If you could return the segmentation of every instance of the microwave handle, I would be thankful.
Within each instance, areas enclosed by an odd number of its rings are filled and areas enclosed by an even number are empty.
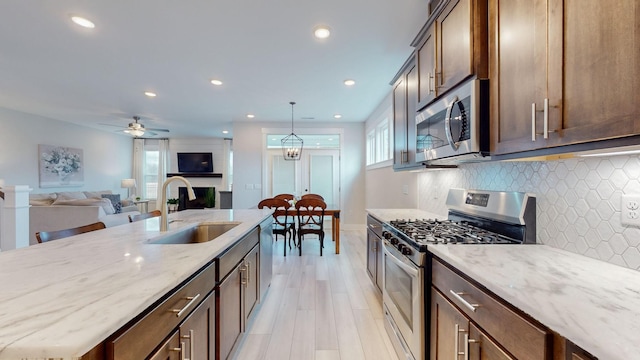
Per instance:
[[[454,96],[451,103],[447,108],[445,119],[445,133],[450,146],[452,147],[452,149],[457,151],[459,147],[459,144],[453,139],[453,135],[451,131],[451,118],[454,105],[458,102],[458,97]]]

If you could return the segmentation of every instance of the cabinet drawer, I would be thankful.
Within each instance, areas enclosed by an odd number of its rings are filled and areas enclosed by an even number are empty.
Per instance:
[[[369,229],[376,235],[380,238],[382,238],[382,223],[377,219],[370,215],[368,215],[367,218],[367,224]]]
[[[444,295],[473,321],[477,324],[508,351],[519,359],[543,360],[551,358],[549,354],[551,334],[544,328],[508,307],[493,296],[459,275],[435,258],[432,264],[432,284],[440,290]],[[475,307],[475,311],[470,308]]]
[[[248,234],[238,241],[235,245],[219,256],[218,261],[219,269],[217,273],[218,277],[217,281],[220,282],[224,279],[249,252],[260,240],[259,229],[255,228]]]
[[[172,292],[158,305],[145,312],[142,318],[134,320],[132,324],[126,326],[107,342],[107,359],[145,359],[162,341],[173,330],[190,314],[215,286],[215,265],[211,263],[201,270],[192,278]]]

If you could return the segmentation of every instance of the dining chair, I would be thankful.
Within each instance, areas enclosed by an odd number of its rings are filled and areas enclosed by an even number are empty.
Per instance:
[[[293,212],[289,210],[290,206],[289,202],[285,199],[271,198],[267,199],[263,199],[258,205],[258,209],[268,208],[274,210],[273,216],[274,222],[272,228],[272,232],[275,237],[276,242],[279,234],[284,237],[284,256],[286,256],[287,234],[289,235],[289,249],[291,249],[291,240],[293,239],[295,246],[296,242],[295,238],[296,236],[295,220]]]
[[[315,194],[306,194],[301,196],[302,199],[309,198],[319,199],[323,201],[324,201],[324,199],[321,195]]]
[[[304,236],[310,234],[318,235],[320,242],[320,256],[322,256],[325,235],[323,227],[326,204],[323,200],[311,197],[307,197],[297,201],[295,205],[297,211],[298,229],[297,227],[298,240],[299,254],[301,257],[302,251],[302,241]]]
[[[290,194],[279,194],[273,197],[276,199],[285,199],[283,200],[289,201],[293,200],[295,197],[294,195]]]
[[[97,230],[103,229],[107,228],[103,222],[94,223],[78,227],[67,229],[52,231],[42,231],[36,233],[36,238],[39,243],[43,243],[48,241],[55,240]]]
[[[134,222],[150,218],[157,217],[161,216],[161,211],[159,210],[152,210],[154,211],[139,214],[135,215],[129,215],[129,220],[130,222]]]

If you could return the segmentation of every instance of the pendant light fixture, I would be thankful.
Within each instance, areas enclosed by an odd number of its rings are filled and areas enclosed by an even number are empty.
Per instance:
[[[281,140],[281,144],[283,153],[284,160],[300,160],[301,155],[303,147],[303,140],[299,136],[295,135],[293,125],[294,117],[293,112],[293,108],[296,103],[294,102],[290,102],[291,108],[291,134],[285,137]]]

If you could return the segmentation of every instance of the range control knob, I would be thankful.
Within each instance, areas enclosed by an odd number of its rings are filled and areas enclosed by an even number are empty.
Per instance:
[[[390,240],[390,243],[395,246],[396,245],[400,242],[399,241],[397,238],[392,237]]]
[[[405,246],[401,251],[403,255],[410,256],[411,256],[413,252],[409,247]]]
[[[387,231],[383,231],[382,234],[385,239],[389,240],[392,236],[392,234]]]
[[[397,244],[397,246],[396,246],[399,251],[402,252],[404,251],[402,250],[406,248],[406,245],[402,244]]]

